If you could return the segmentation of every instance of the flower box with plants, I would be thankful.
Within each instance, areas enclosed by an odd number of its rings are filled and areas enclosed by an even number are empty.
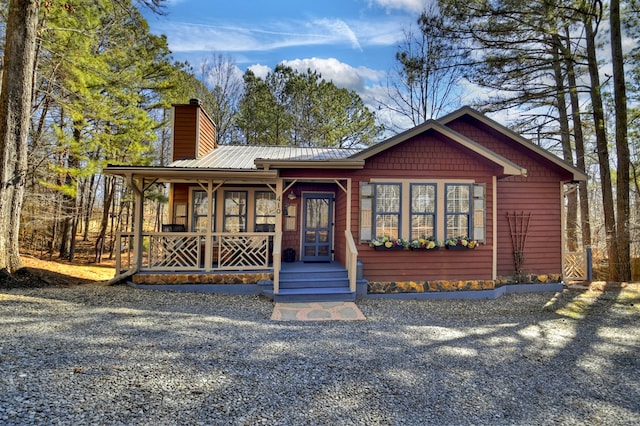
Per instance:
[[[438,250],[442,244],[433,237],[422,237],[410,241],[409,246],[411,250]]]
[[[458,237],[450,238],[445,241],[445,248],[451,250],[464,250],[475,249],[478,245],[477,241],[464,236],[465,237]]]
[[[403,250],[407,248],[409,244],[408,241],[400,238],[396,238],[384,236],[380,237],[377,237],[371,241],[370,246],[377,250]]]

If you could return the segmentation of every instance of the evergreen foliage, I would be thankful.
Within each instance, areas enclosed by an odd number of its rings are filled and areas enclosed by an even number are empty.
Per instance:
[[[356,92],[335,86],[332,82],[325,81],[318,72],[310,70],[299,72],[283,65],[279,65],[262,80],[249,69],[244,76],[245,88],[243,96],[239,104],[239,111],[236,123],[244,137],[244,143],[251,145],[282,145],[301,146],[348,147],[369,145],[375,141],[381,130],[375,121],[375,117]]]

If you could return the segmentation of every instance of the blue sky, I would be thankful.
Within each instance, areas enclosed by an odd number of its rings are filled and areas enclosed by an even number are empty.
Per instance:
[[[371,107],[386,83],[387,74],[394,66],[394,54],[404,35],[404,31],[412,26],[428,0],[207,0],[168,0],[164,17],[144,13],[154,34],[166,34],[175,60],[187,60],[196,71],[201,61],[219,53],[228,54],[234,59],[241,73],[250,68],[261,76],[282,62],[300,70],[315,69],[338,86],[356,90]]]

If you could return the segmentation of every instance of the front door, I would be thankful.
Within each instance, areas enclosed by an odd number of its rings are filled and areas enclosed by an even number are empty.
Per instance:
[[[334,194],[328,193],[309,193],[303,195],[303,208],[302,251],[301,260],[308,262],[327,262],[332,260],[332,250],[333,204]]]

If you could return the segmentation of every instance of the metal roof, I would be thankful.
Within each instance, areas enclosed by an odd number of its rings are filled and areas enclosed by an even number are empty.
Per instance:
[[[255,159],[275,160],[324,161],[329,161],[346,159],[362,150],[360,149],[305,147],[275,146],[250,146],[228,145],[219,145],[216,149],[199,159],[187,159],[174,161],[167,167],[184,168],[199,168],[222,169],[249,170],[256,170]]]

